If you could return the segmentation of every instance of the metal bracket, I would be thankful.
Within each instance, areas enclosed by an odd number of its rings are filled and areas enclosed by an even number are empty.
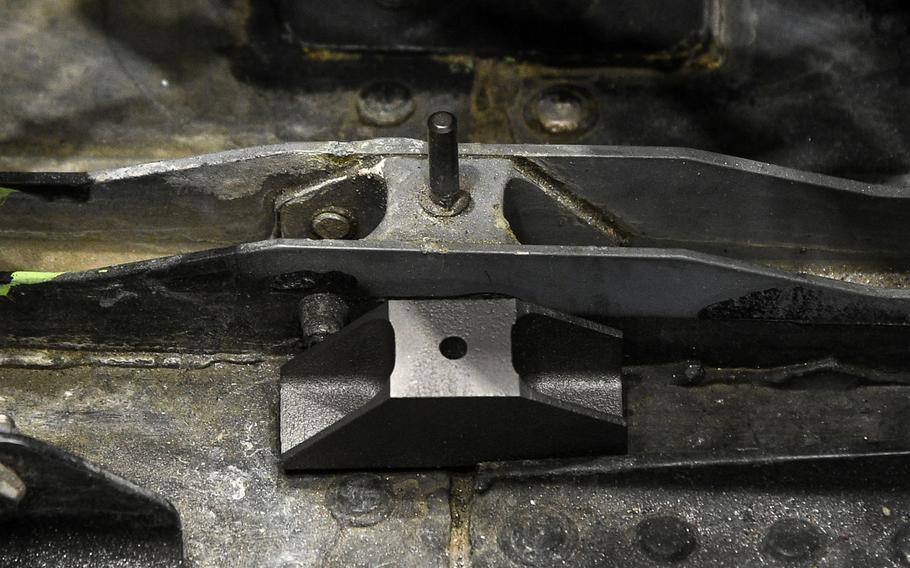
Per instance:
[[[625,445],[625,424],[622,415],[620,331],[511,299],[473,299],[465,300],[390,300],[289,361],[282,369],[280,422],[282,462],[286,470],[464,466],[491,460],[590,455],[622,451]]]
[[[183,549],[180,517],[172,505],[157,495],[96,467],[54,446],[19,433],[10,420],[7,428],[0,420],[0,529],[3,545],[0,549],[0,566],[92,566],[101,567],[126,566],[168,568],[182,565]]]

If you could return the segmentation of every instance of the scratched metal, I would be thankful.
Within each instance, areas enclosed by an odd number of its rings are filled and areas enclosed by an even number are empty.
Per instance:
[[[299,566],[447,566],[449,523],[448,475],[444,472],[286,476],[278,466],[276,424],[278,366],[273,362],[256,365],[217,363],[201,369],[139,369],[104,367],[73,367],[65,369],[1,369],[0,405],[14,414],[22,432],[58,445],[164,496],[176,506],[182,518],[187,559],[189,567],[262,567],[291,568]]]

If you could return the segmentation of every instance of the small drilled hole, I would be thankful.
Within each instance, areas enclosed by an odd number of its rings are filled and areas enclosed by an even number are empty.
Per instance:
[[[442,355],[449,359],[455,360],[464,357],[467,352],[467,343],[460,337],[452,336],[442,340],[439,345],[439,349]]]

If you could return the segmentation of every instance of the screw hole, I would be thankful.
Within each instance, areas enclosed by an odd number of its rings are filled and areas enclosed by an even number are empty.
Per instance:
[[[465,340],[460,337],[452,336],[442,340],[439,345],[439,349],[442,355],[448,359],[455,360],[464,357],[467,352],[467,344]]]

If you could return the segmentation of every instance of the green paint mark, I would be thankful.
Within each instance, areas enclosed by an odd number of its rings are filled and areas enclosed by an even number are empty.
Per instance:
[[[10,195],[17,192],[17,190],[1,187],[0,188],[0,206],[2,206]]]
[[[11,273],[11,281],[6,284],[0,284],[0,297],[7,296],[12,286],[23,285],[37,284],[49,281],[64,273],[60,272],[37,272],[20,271]]]

